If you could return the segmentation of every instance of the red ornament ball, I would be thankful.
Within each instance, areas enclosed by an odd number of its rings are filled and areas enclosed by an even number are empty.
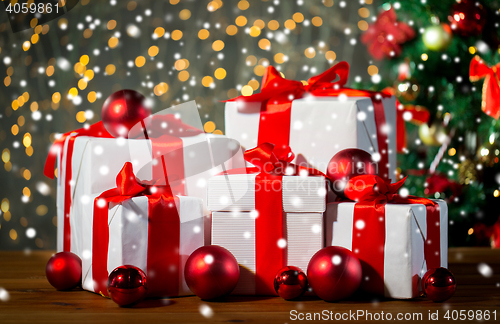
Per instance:
[[[449,18],[451,28],[456,34],[467,37],[472,36],[476,36],[482,33],[487,20],[487,12],[482,4],[475,0],[460,0],[455,4],[453,5]]]
[[[69,252],[59,252],[52,256],[49,260],[46,266],[46,277],[51,285],[58,290],[66,290],[73,289],[81,283],[82,277],[82,261],[76,254]]]
[[[231,293],[237,285],[239,278],[239,266],[237,261],[231,252],[224,248],[219,246],[212,245],[201,247],[194,251],[187,260],[184,272],[186,283],[193,293],[202,299],[208,300],[213,299],[227,295]]]
[[[318,251],[311,259],[308,266],[307,273],[308,281],[314,292],[317,296],[326,301],[335,301],[344,299],[349,297],[359,288],[362,278],[362,270],[360,261],[352,252],[345,248],[336,246],[329,246]]]
[[[284,299],[287,300],[293,299],[299,297],[304,293],[307,288],[307,278],[304,272],[300,268],[292,266],[287,266],[278,271],[274,280],[274,287],[277,294]]]
[[[339,196],[344,197],[344,189],[348,181],[355,176],[369,174],[378,174],[378,167],[377,162],[373,159],[371,154],[363,150],[357,149],[344,149],[333,156],[328,165],[326,174],[330,182],[332,190]]]
[[[122,137],[127,138],[129,132],[133,126],[139,123],[144,119],[151,115],[152,110],[144,96],[138,92],[133,90],[120,90],[108,97],[102,108],[101,116],[104,127],[113,137]]]
[[[428,298],[435,302],[442,302],[452,297],[456,290],[456,281],[454,276],[452,272],[445,268],[441,267],[442,268],[434,268],[427,271],[424,276],[422,280],[422,288]]]
[[[108,287],[108,294],[111,299],[120,306],[130,306],[142,300],[147,295],[147,279],[145,273],[140,269],[131,265],[126,265],[115,268],[109,275],[107,285]]]

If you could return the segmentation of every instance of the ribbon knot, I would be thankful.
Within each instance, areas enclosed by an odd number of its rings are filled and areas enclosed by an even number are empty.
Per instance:
[[[479,56],[475,56],[471,61],[469,71],[470,81],[475,82],[484,78],[482,94],[482,102],[481,109],[488,115],[498,120],[500,116],[500,82],[498,72],[499,63],[492,67],[486,64]]]
[[[346,197],[357,202],[373,202],[378,204],[395,201],[400,197],[397,193],[398,191],[403,185],[407,177],[397,182],[393,183],[376,175],[360,175],[349,180],[344,191]]]
[[[245,151],[244,155],[244,159],[254,165],[258,168],[260,172],[266,172],[268,173],[272,171],[276,172],[281,173],[280,169],[284,169],[294,158],[295,156],[290,147],[287,147],[278,154],[275,149],[275,145],[271,143],[263,143],[252,149]]]

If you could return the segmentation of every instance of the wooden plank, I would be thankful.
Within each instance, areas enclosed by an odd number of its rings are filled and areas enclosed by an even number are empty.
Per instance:
[[[20,323],[24,322],[47,323],[91,323],[95,322],[118,323],[156,323],[198,323],[208,321],[218,323],[238,322],[251,323],[289,323],[294,322],[290,315],[291,311],[310,313],[332,312],[333,315],[361,311],[373,313],[389,313],[395,318],[398,313],[422,313],[423,319],[417,322],[427,321],[429,312],[439,311],[441,322],[447,322],[442,317],[447,310],[497,310],[497,321],[500,317],[500,259],[497,251],[486,249],[450,249],[450,268],[454,272],[459,283],[456,295],[445,303],[435,303],[424,298],[419,298],[412,300],[375,300],[364,297],[353,297],[348,300],[334,303],[328,303],[313,297],[304,298],[297,301],[286,301],[276,297],[227,297],[224,301],[212,302],[203,301],[196,297],[149,300],[143,302],[132,308],[120,308],[110,300],[89,292],[78,290],[63,292],[54,290],[46,280],[44,274],[46,261],[51,257],[52,251],[37,251],[28,255],[21,252],[0,252],[0,285],[10,293],[10,301],[0,302],[0,323]],[[477,263],[487,262],[495,272],[491,277],[484,277],[477,270]],[[203,316],[201,309],[211,309],[212,317]],[[370,322],[368,317],[359,317],[357,322]],[[462,257],[456,257],[461,252]]]

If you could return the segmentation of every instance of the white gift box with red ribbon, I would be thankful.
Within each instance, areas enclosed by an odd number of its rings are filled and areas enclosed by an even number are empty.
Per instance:
[[[108,294],[104,291],[97,291],[99,285],[95,285],[93,261],[96,252],[106,247],[107,253],[103,271],[110,273],[117,267],[123,265],[132,265],[141,269],[146,273],[149,285],[148,296],[152,297],[167,296],[180,296],[193,295],[184,279],[184,267],[188,257],[198,248],[204,245],[204,222],[202,200],[194,197],[176,196],[176,207],[178,211],[179,223],[178,228],[161,228],[161,226],[150,224],[149,203],[148,197],[144,196],[130,198],[118,204],[110,204],[107,213],[109,240],[104,242],[108,246],[93,246],[95,232],[93,218],[94,203],[85,206],[85,219],[81,230],[82,236],[82,287],[86,290],[97,293]],[[152,252],[150,236],[152,231],[161,231],[155,236],[169,235],[168,230],[175,231],[179,238],[176,246],[155,246]],[[152,259],[168,259],[169,254],[175,255],[179,263],[170,267],[151,266]],[[171,291],[172,286],[177,286],[176,291]],[[167,217],[167,215],[156,215],[155,217]],[[157,253],[163,249],[164,253]],[[101,287],[106,287],[104,282]],[[154,284],[160,282],[159,286]]]
[[[371,278],[364,273],[362,285],[366,285],[371,291],[376,281],[384,280],[377,283],[382,289],[378,293],[390,298],[407,299],[418,297],[421,292],[421,280],[428,268],[425,252],[425,244],[437,242],[428,242],[429,231],[432,230],[439,240],[436,251],[432,251],[428,253],[438,254],[437,266],[447,267],[448,229],[448,211],[446,203],[441,200],[433,200],[438,205],[439,219],[429,223],[426,206],[422,204],[395,204],[389,203],[385,204],[385,217],[381,218],[380,222],[385,222],[385,241],[381,245],[369,239],[367,231],[372,231],[376,229],[365,226],[364,222],[355,218],[355,202],[337,202],[328,204],[325,215],[326,246],[342,246],[358,254],[360,247],[367,250],[368,254],[372,251],[383,255],[382,266],[380,270],[381,277]],[[379,245],[383,251],[374,251]],[[364,260],[360,258],[362,265]],[[362,235],[364,230],[366,235]]]
[[[140,179],[148,181],[152,179],[153,175],[152,167],[151,140],[105,138],[86,136],[79,136],[71,140],[71,134],[65,140],[62,150],[62,159],[58,159],[57,164],[58,170],[64,170],[59,175],[57,183],[57,217],[58,221],[57,242],[57,251],[68,250],[82,257],[82,237],[81,228],[89,224],[82,224],[90,219],[84,215],[87,206],[92,206],[93,199],[101,192],[116,187],[115,178],[125,162],[132,162],[134,170]],[[210,161],[211,156],[200,156],[199,149],[188,148],[211,140],[224,139],[225,135],[201,134],[196,136],[180,137],[183,148],[183,164],[184,170],[188,176],[181,180],[185,195],[202,199],[205,218],[206,244],[210,243],[210,220],[206,202],[207,183],[210,177],[220,172],[243,164],[241,154],[236,154],[240,150],[239,146],[224,147],[218,143],[210,144],[212,149],[216,149],[219,161],[223,160],[227,162],[211,168],[206,168],[206,160]],[[71,179],[66,179],[65,167],[69,159]],[[70,211],[65,218],[65,208]],[[68,155],[68,148],[71,144],[71,149]]]
[[[326,202],[326,179],[322,176],[284,176],[266,188],[265,183],[256,180],[259,176],[255,174],[216,175],[208,181],[208,207],[212,212],[212,244],[227,248],[236,258],[240,266],[240,279],[233,293],[239,295],[276,295],[273,286],[273,278],[282,267],[289,265],[298,267],[306,272],[310,258],[324,246],[323,225],[323,214]],[[260,202],[257,200],[269,198],[268,207],[274,206],[282,209],[271,211],[267,210],[257,211]],[[259,261],[267,268],[259,272]],[[278,260],[267,253],[276,253],[280,256]]]
[[[341,62],[321,74],[310,78],[307,83],[285,79],[273,67],[269,67],[262,80],[261,92],[248,96],[242,96],[227,101],[225,107],[225,127],[227,136],[237,140],[246,149],[252,148],[265,142],[275,143],[278,150],[289,146],[297,157],[291,162],[301,165],[307,165],[325,173],[330,159],[339,151],[350,148],[358,148],[370,153],[379,161],[379,176],[395,181],[396,175],[396,103],[395,98],[381,93],[345,88],[349,69],[347,62]],[[331,82],[339,78],[339,81]]]

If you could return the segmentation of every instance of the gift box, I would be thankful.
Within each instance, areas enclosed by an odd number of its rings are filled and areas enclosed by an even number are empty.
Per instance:
[[[117,181],[117,189],[111,189],[97,196],[90,208],[86,208],[87,212],[91,210],[90,218],[82,229],[82,287],[87,290],[105,295],[108,274],[120,265],[132,265],[141,269],[146,273],[148,282],[148,297],[159,297],[192,295],[184,280],[184,267],[187,259],[193,251],[204,245],[204,228],[202,200],[196,197],[178,196],[172,195],[170,187],[164,186],[145,186],[138,183],[133,173],[131,164],[127,163],[119,174]]]
[[[305,83],[284,79],[273,67],[269,67],[262,81],[261,92],[250,96],[243,96],[227,101],[225,105],[225,123],[226,135],[239,141],[244,148],[254,147],[263,142],[272,142],[279,148],[290,146],[296,155],[294,163],[309,166],[326,173],[329,160],[341,150],[349,148],[358,148],[373,154],[379,162],[379,175],[385,178],[395,180],[396,160],[396,109],[395,98],[385,94],[344,88],[348,75],[348,63],[341,62],[323,73],[310,79]],[[330,82],[340,77],[338,82]]]
[[[391,298],[408,299],[419,296],[421,292],[421,280],[427,269],[439,267],[447,267],[447,232],[448,216],[446,203],[442,200],[432,200],[416,197],[391,196],[395,191],[381,200],[375,194],[369,201],[355,202],[340,202],[328,203],[325,215],[326,241],[327,246],[342,246],[354,252],[360,260],[363,268],[363,279],[361,288],[365,291]]]
[[[60,150],[57,154],[52,154],[52,162],[56,163],[59,175],[57,185],[58,251],[71,251],[82,257],[81,229],[86,218],[85,206],[92,205],[93,198],[104,191],[115,187],[115,178],[125,162],[131,161],[134,171],[142,181],[149,181],[153,179],[164,178],[164,169],[169,171],[169,182],[176,194],[202,198],[207,232],[205,236],[209,244],[210,234],[209,229],[210,222],[208,209],[206,207],[206,185],[211,176],[224,170],[242,165],[243,161],[240,146],[234,141],[229,141],[223,135],[206,134],[179,121],[175,123],[166,115],[151,121],[151,128],[157,132],[147,139],[137,139],[111,138],[101,122],[84,129],[67,134],[57,142]],[[183,129],[167,136],[162,135],[162,127],[158,125],[167,121],[171,127],[182,125]],[[47,162],[46,175],[53,174],[53,164]],[[161,156],[168,156],[166,164],[158,163]],[[218,156],[215,160],[211,158],[211,154]],[[167,133],[168,128],[163,132]]]
[[[289,265],[297,266],[305,272],[310,259],[316,252],[324,246],[323,227],[323,214],[326,202],[326,179],[318,172],[283,163],[284,173],[272,171],[263,171],[264,165],[276,165],[262,157],[261,163],[252,162],[260,166],[257,168],[231,170],[224,174],[215,176],[208,181],[208,207],[212,211],[212,244],[222,246],[232,252],[240,266],[240,279],[233,293],[239,295],[276,295],[273,284],[276,273],[283,267]],[[245,158],[249,155],[247,150]]]

